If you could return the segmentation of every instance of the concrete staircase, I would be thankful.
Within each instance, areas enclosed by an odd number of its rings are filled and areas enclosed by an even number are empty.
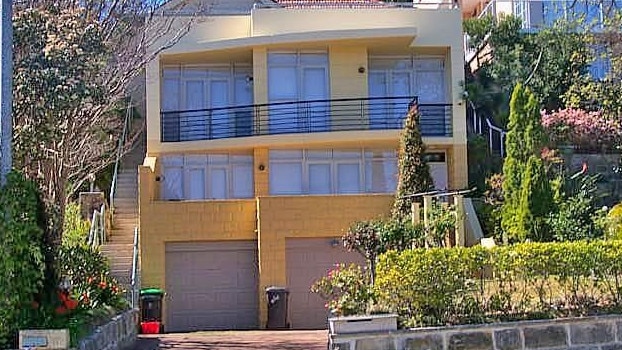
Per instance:
[[[111,276],[116,279],[123,288],[129,290],[131,282],[133,251],[134,230],[138,225],[138,199],[137,168],[143,161],[145,154],[145,146],[141,139],[138,145],[129,153],[124,156],[121,162],[117,180],[117,184],[114,201],[114,220],[112,229],[108,234],[108,241],[101,248],[102,253],[107,257],[110,263],[111,272]]]

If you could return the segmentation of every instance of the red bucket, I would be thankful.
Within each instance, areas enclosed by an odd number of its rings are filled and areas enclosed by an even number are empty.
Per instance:
[[[159,334],[161,326],[160,328],[161,323],[159,322],[141,322],[141,333],[144,334]]]

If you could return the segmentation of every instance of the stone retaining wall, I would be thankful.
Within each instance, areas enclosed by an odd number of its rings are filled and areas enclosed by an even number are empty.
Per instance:
[[[82,340],[77,348],[80,350],[120,350],[129,348],[135,342],[137,335],[138,309],[133,309],[127,311],[112,318],[110,322],[96,328],[90,336]]]
[[[614,315],[569,319],[528,321],[466,326],[429,328],[400,331],[389,333],[368,333],[331,335],[332,350],[420,350],[537,350],[560,349],[587,350],[622,350],[622,315]]]

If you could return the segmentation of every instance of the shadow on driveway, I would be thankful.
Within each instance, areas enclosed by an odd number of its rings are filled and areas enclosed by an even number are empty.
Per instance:
[[[164,349],[187,350],[227,350],[242,349],[257,350],[261,349],[280,350],[325,350],[327,346],[327,331],[225,331],[163,334],[159,335],[141,335],[133,350],[157,350]]]

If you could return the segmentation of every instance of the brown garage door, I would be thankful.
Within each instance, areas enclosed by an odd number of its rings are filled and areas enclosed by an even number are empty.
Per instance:
[[[257,259],[257,244],[253,241],[241,241],[239,242],[210,242],[170,243],[166,244],[166,289],[167,317],[165,325],[167,331],[187,331],[217,329],[247,329],[258,328]]]
[[[336,241],[325,238],[313,238],[311,239],[286,239],[286,247],[287,285],[290,291],[290,310],[289,315],[292,328],[299,329],[326,329],[328,312],[324,306],[325,301],[315,294],[310,293],[310,288],[314,281],[326,275],[329,270],[333,269],[336,263],[353,263],[364,264],[364,260],[360,254],[353,252],[348,252],[343,248],[340,240]]]

